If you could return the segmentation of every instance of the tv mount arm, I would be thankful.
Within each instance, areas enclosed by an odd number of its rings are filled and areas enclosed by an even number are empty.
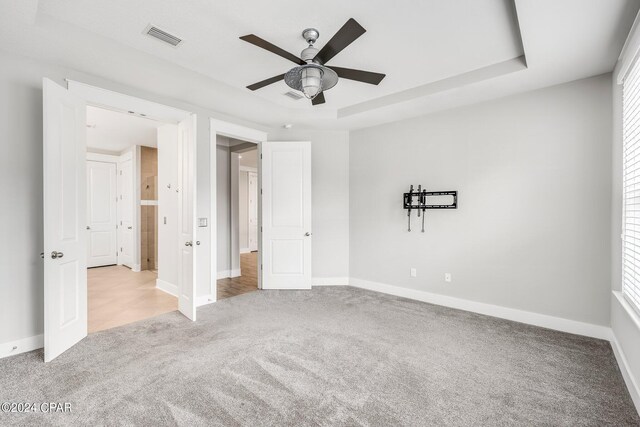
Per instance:
[[[417,215],[419,218],[422,210],[422,232],[425,232],[424,223],[427,209],[457,209],[457,191],[441,191],[429,192],[420,185],[418,187],[418,191],[414,193],[414,186],[411,184],[409,193],[404,193],[403,198],[403,206],[408,212],[408,231],[411,232],[411,209],[417,209]],[[452,204],[429,204],[428,202],[429,196],[452,196]]]

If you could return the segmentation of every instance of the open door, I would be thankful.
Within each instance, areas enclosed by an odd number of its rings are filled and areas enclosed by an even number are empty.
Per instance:
[[[196,211],[195,206],[196,199],[195,194],[195,177],[196,119],[193,115],[178,124],[178,152],[179,164],[178,168],[179,178],[179,186],[178,191],[182,193],[179,202],[178,218],[179,226],[179,255],[178,259],[179,269],[178,277],[179,283],[179,309],[185,316],[194,321],[196,320],[195,292],[196,288],[194,247],[200,244],[194,241],[195,231],[195,215]]]
[[[261,143],[262,223],[262,289],[311,289],[311,283],[311,142],[270,142]]]
[[[86,107],[84,101],[48,79],[43,79],[43,111],[44,245],[44,356],[47,363],[87,336],[86,215]]]

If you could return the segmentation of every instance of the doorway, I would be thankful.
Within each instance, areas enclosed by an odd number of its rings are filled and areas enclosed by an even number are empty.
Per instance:
[[[84,338],[88,332],[88,307],[87,268],[90,258],[95,265],[113,261],[110,254],[113,249],[113,236],[111,231],[96,234],[94,248],[88,248],[89,232],[87,185],[87,124],[87,106],[97,107],[114,112],[124,113],[171,124],[177,127],[173,160],[177,165],[175,192],[180,190],[177,198],[176,243],[171,250],[172,261],[177,269],[175,288],[179,311],[189,319],[196,321],[195,279],[196,259],[194,252],[196,203],[196,116],[189,112],[138,98],[68,80],[65,87],[45,78],[43,82],[43,106],[44,250],[42,254],[44,261],[44,362],[52,360]],[[130,240],[140,240],[141,206],[134,204],[136,210],[131,213],[131,229],[126,226],[126,218],[116,219],[120,231],[120,221],[124,230],[131,230]],[[113,195],[96,198],[111,214],[99,216],[100,209],[94,209],[96,223],[112,223],[113,216],[110,204]],[[133,258],[127,260],[123,246],[122,265],[129,262],[131,271],[141,268],[139,244],[134,243],[130,252]],[[104,195],[114,190],[111,167],[100,171],[96,168],[96,176],[102,175]],[[137,174],[132,174],[137,182],[129,193],[137,202],[142,191]],[[131,150],[131,165],[134,169],[140,162],[140,148]],[[124,173],[124,164],[116,167],[117,177]],[[109,153],[93,152],[96,158],[114,155]],[[126,193],[117,194],[116,184],[117,203]],[[119,259],[117,249],[114,253],[117,267]],[[128,161],[118,156],[116,163]],[[98,255],[102,252],[106,255],[103,260]],[[124,236],[120,242],[127,242]],[[163,251],[161,242],[158,247]],[[158,267],[163,268],[160,260]]]
[[[87,176],[87,265],[88,333],[101,331],[141,320],[178,309],[177,293],[170,290],[165,284],[176,280],[159,281],[159,271],[165,276],[173,267],[163,255],[163,269],[159,268],[160,257],[176,246],[177,230],[173,227],[174,238],[168,238],[167,223],[177,224],[177,197],[171,192],[160,197],[158,182],[171,182],[176,175],[177,125],[150,119],[132,111],[125,113],[92,106],[86,106]],[[163,225],[158,221],[161,210]]]
[[[235,296],[258,290],[259,243],[258,216],[260,204],[259,200],[258,167],[258,147],[255,143],[218,135],[216,139],[217,209],[217,267],[217,300]]]

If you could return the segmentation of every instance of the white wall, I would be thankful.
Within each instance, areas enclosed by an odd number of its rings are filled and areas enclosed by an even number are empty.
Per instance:
[[[125,67],[116,82],[106,78],[6,53],[0,51],[0,92],[2,96],[0,107],[1,177],[12,185],[3,186],[2,193],[3,206],[1,210],[0,241],[13,243],[0,245],[0,344],[38,336],[43,333],[43,266],[39,254],[43,251],[42,185],[42,77],[48,77],[64,87],[66,78],[161,103],[197,114],[197,216],[209,218],[209,228],[198,228],[195,239],[202,242],[196,252],[198,268],[196,272],[198,297],[210,293],[210,250],[209,231],[215,220],[210,216],[209,159],[210,140],[209,125],[210,117],[264,130],[258,125],[189,103],[195,94],[184,92],[183,99],[172,92],[176,86],[164,84],[149,84],[148,75],[135,74]],[[181,79],[180,73],[168,73],[164,78]],[[214,98],[221,109],[225,108],[223,97]],[[0,346],[0,356],[4,356],[4,346]],[[38,343],[37,339],[28,342]]]
[[[158,164],[158,219],[158,286],[165,290],[178,295],[178,265],[176,261],[178,254],[178,212],[179,204],[178,181],[178,126],[171,124],[167,124],[158,128],[157,132]]]
[[[622,289],[622,241],[620,237],[622,229],[623,207],[623,154],[622,149],[623,145],[622,92],[622,86],[617,84],[617,75],[623,62],[629,56],[635,54],[635,49],[640,49],[640,32],[637,28],[632,31],[627,47],[627,51],[623,53],[614,73],[612,81],[613,103],[612,161],[611,214],[611,282],[611,327],[616,340],[618,361],[627,369],[621,369],[636,406],[640,412],[640,317],[625,299],[621,293]]]
[[[268,133],[268,139],[274,141],[312,141],[312,224],[313,230],[312,263],[314,282],[324,284],[345,283],[349,273],[349,133],[344,131],[325,131],[276,129]],[[337,279],[334,281],[321,279]]]
[[[350,137],[350,277],[423,291],[600,325],[609,325],[610,266],[611,106],[611,75],[596,77],[468,107],[353,132]],[[458,190],[460,209],[427,211],[426,233],[419,233],[417,218],[413,215],[413,232],[407,233],[407,214],[402,208],[402,195],[411,185],[424,185],[429,190]],[[444,283],[444,273],[452,273],[453,283]],[[410,278],[411,267],[417,268],[417,278]]]

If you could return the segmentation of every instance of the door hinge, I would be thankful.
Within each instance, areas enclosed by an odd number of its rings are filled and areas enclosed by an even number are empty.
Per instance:
[[[263,157],[261,153],[260,155],[260,159],[264,158]]]
[[[123,252],[123,248],[121,246],[120,251],[121,252]]]

